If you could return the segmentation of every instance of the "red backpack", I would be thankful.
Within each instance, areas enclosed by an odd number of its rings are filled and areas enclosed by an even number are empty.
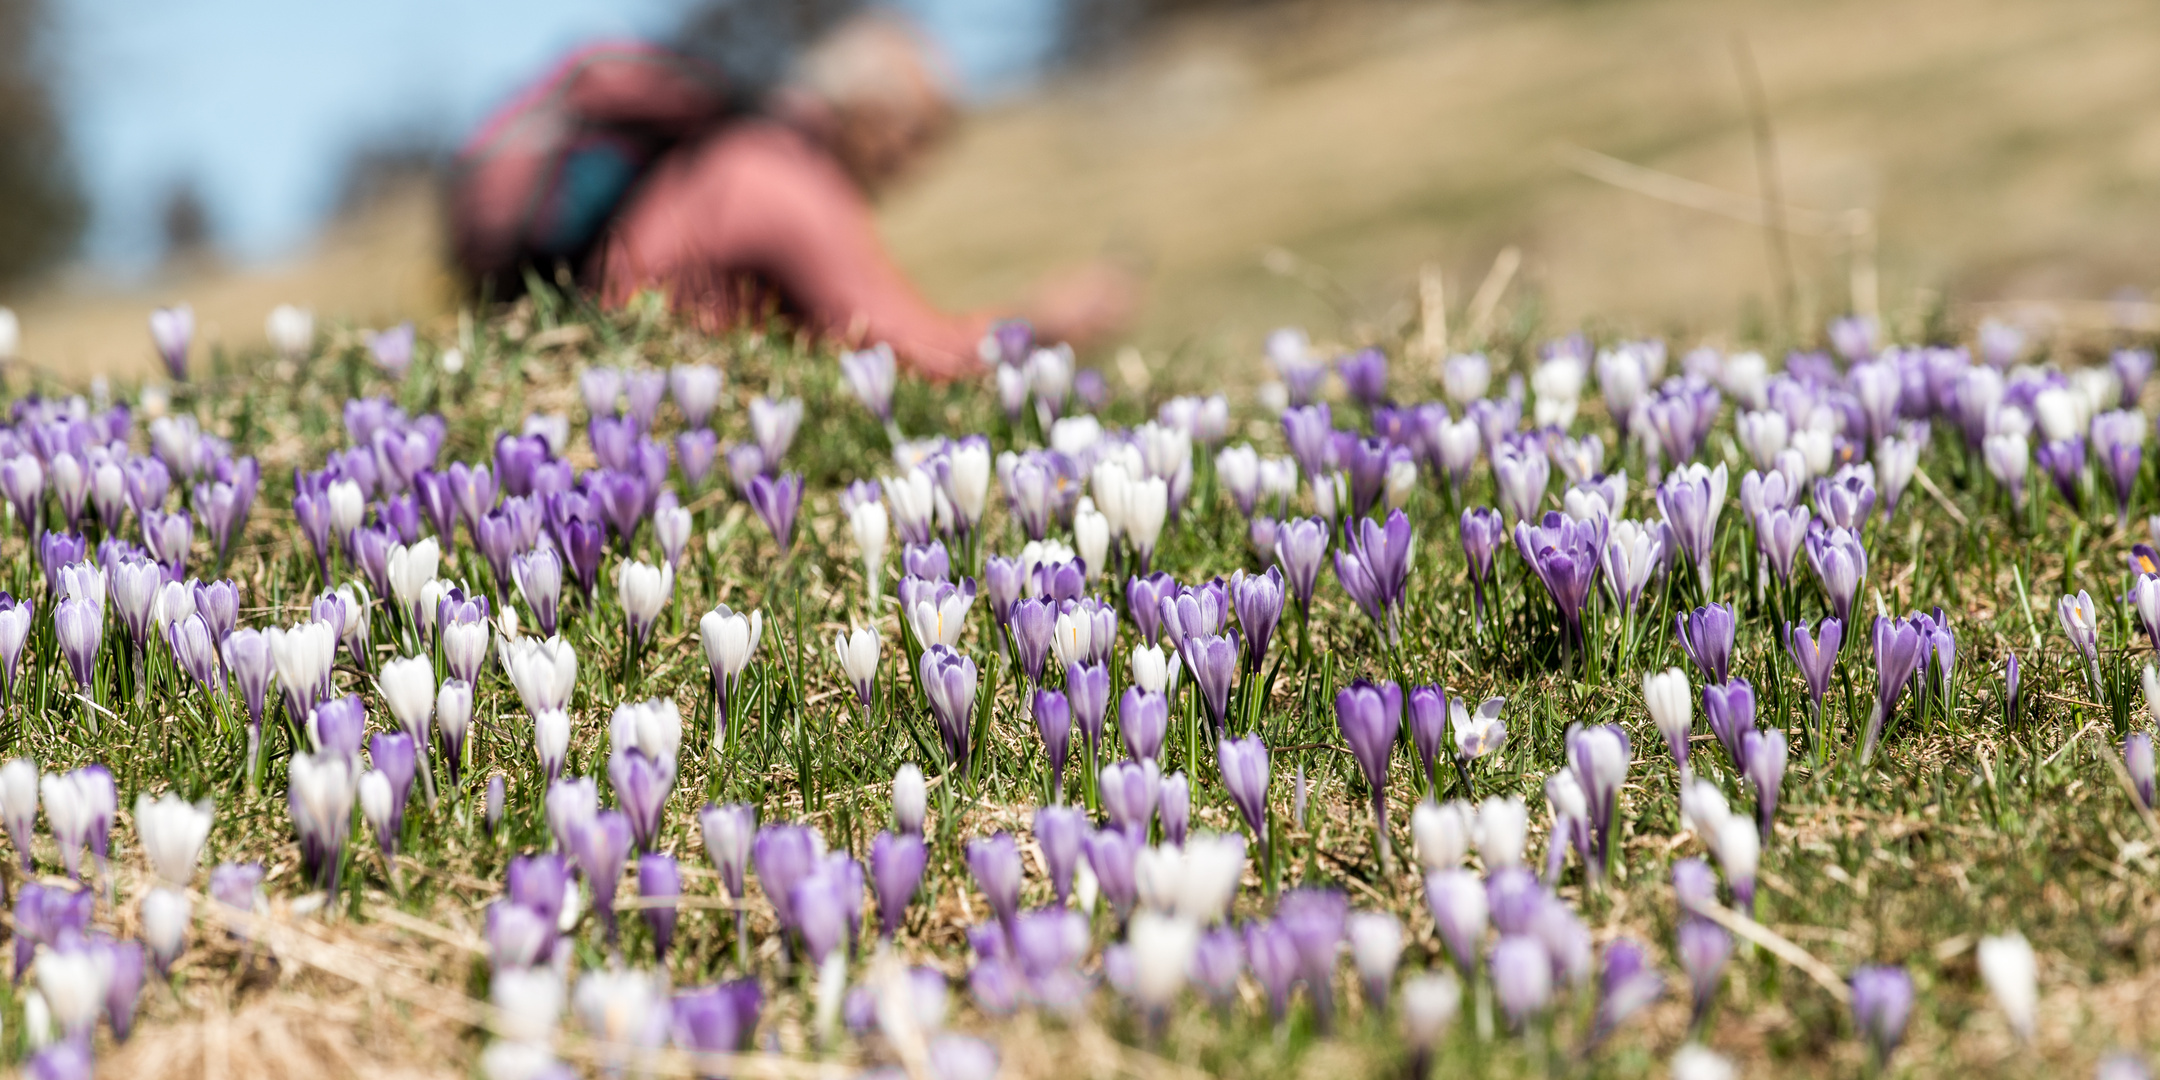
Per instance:
[[[723,115],[730,101],[720,74],[687,57],[644,43],[616,42],[582,48],[494,114],[457,154],[450,201],[452,239],[458,264],[477,281],[490,283],[499,293],[518,291],[524,267],[579,266],[651,163],[668,148]]]

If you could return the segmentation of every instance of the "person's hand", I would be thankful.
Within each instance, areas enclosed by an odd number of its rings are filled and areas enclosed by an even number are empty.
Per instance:
[[[1081,347],[1123,330],[1131,322],[1139,299],[1139,282],[1131,272],[1119,264],[1103,259],[1070,267],[1043,279],[1028,310],[1039,342],[1066,342]]]

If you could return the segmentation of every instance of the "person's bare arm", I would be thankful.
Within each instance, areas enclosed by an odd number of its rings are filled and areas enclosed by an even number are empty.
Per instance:
[[[982,370],[976,347],[991,320],[985,315],[949,315],[930,305],[892,261],[879,236],[869,206],[838,169],[805,152],[774,156],[765,167],[748,171],[733,195],[757,209],[747,228],[750,258],[820,331],[831,334],[852,345],[887,342],[907,367],[932,378],[955,378]]]

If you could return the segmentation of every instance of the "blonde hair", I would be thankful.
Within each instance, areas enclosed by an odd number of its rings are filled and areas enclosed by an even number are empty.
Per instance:
[[[942,106],[953,98],[954,80],[942,54],[910,23],[894,13],[876,11],[849,18],[815,42],[798,58],[790,83],[839,110],[911,100]]]

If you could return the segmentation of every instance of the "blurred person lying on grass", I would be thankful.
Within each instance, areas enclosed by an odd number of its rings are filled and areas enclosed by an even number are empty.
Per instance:
[[[684,56],[645,44],[604,44],[580,50],[494,115],[459,154],[450,215],[461,268],[498,297],[517,291],[525,271],[566,266],[607,304],[618,307],[642,290],[657,289],[704,328],[712,331],[776,308],[848,346],[888,342],[905,365],[927,377],[952,378],[983,370],[977,346],[995,319],[1017,315],[1032,321],[1039,339],[1086,342],[1118,329],[1130,313],[1135,294],[1128,276],[1109,264],[1086,264],[1044,282],[1032,302],[1016,311],[949,314],[929,304],[895,265],[877,235],[870,199],[907,174],[952,130],[955,110],[938,62],[912,29],[884,14],[845,21],[806,51],[789,79],[751,108],[741,108],[716,72]]]

